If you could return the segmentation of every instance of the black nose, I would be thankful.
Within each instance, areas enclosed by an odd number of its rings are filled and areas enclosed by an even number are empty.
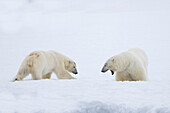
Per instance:
[[[72,73],[77,74],[78,74],[77,69],[75,67],[72,72]]]
[[[74,72],[74,74],[78,74],[78,72]]]
[[[104,68],[106,67],[103,67],[101,71],[102,72],[104,73],[105,72],[109,70]]]

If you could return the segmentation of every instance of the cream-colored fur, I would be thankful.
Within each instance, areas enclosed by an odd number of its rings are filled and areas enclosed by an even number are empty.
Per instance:
[[[104,68],[103,66],[102,72],[106,72],[108,70],[113,70],[111,71],[116,72],[116,81],[147,81],[147,76],[148,60],[147,56],[144,51],[138,48],[135,48],[131,49],[126,52],[124,52],[118,55],[112,57],[106,62]]]
[[[54,72],[58,78],[59,79],[75,79],[68,73],[71,72],[77,75],[76,65],[74,61],[73,61],[69,58],[61,54],[54,51],[46,51],[48,52],[42,51],[36,51],[34,52],[33,52],[26,57],[22,63],[17,74],[13,80],[14,81],[18,81],[23,79],[29,74],[33,75],[32,76],[32,79],[35,80],[46,79],[50,79],[52,73]]]

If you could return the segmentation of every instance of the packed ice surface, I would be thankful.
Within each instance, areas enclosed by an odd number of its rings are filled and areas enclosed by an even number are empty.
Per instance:
[[[87,1],[79,0],[0,0],[0,57],[1,61],[0,66],[0,112],[5,113],[77,113],[111,113],[115,112],[124,113],[143,113],[147,112],[152,113],[170,113],[170,66],[169,62],[170,54],[170,35],[169,31],[170,21],[170,0],[144,0],[140,1],[126,0],[85,0]],[[32,80],[30,75],[22,81],[18,82],[11,82],[12,78],[15,76],[22,61],[29,53],[36,50],[55,50],[71,58],[77,63],[79,74],[75,76],[77,80],[58,80],[54,74],[50,80],[42,80],[36,81]],[[149,59],[148,76],[150,81],[144,82],[116,82],[114,76],[111,76],[110,72],[103,74],[100,72],[103,65],[108,58],[119,53],[135,47],[143,49],[147,54]]]

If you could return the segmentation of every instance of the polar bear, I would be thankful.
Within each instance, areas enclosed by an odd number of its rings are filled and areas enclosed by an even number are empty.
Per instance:
[[[75,79],[68,73],[70,72],[76,74],[78,74],[76,67],[76,63],[69,58],[61,54],[51,50],[52,51],[35,51],[29,54],[24,60],[21,65],[17,74],[13,80],[14,81],[19,81],[23,79],[29,74],[33,75],[32,76],[32,79],[35,80],[46,79],[50,79],[52,73],[54,72],[58,78],[59,79]]]
[[[127,50],[129,51],[124,52],[112,57],[105,63],[104,67],[103,67],[101,72],[103,72],[103,73],[109,70],[111,71],[112,75],[116,72],[116,81],[147,81],[147,77],[148,59],[146,53],[142,50],[138,48],[135,48],[131,49]]]

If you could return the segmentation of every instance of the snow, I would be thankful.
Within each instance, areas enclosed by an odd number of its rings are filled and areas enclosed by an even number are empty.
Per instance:
[[[142,113],[146,112],[151,113],[170,113],[170,66],[169,62],[170,54],[170,35],[169,31],[170,21],[170,0],[144,0],[140,1],[126,0],[104,0],[106,1],[98,0],[70,0],[0,0],[0,60],[1,58],[0,69],[1,72],[0,77],[0,113],[75,113],[111,113],[115,112],[124,113]],[[77,80],[58,80],[54,74],[50,80],[41,80],[37,81],[31,80],[31,76],[29,76],[22,81],[18,82],[11,82],[12,78],[15,76],[22,61],[26,55],[35,50],[55,50],[73,59],[77,63],[79,74],[75,76]],[[149,58],[149,74],[148,72],[149,81],[145,82],[116,82],[114,76],[111,76],[110,72],[103,74],[100,72],[103,65],[108,58],[114,55],[135,47],[139,47],[146,51]]]

